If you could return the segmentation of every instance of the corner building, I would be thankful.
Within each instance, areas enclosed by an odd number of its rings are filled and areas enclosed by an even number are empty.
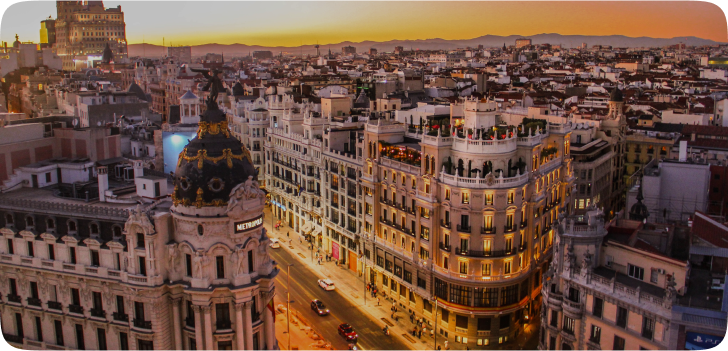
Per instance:
[[[135,208],[140,192],[135,197],[81,204],[52,195],[48,189],[22,188],[0,195],[0,283],[3,293],[0,308],[2,331],[6,340],[16,347],[27,349],[195,349],[242,350],[277,349],[274,327],[273,298],[275,291],[273,280],[278,272],[268,253],[269,241],[262,224],[265,196],[254,179],[256,172],[248,151],[228,130],[225,114],[212,101],[200,119],[197,135],[180,154],[174,178],[171,201],[164,195]],[[104,166],[93,171],[101,184],[108,184],[108,172]],[[153,178],[145,177],[139,163],[135,165],[135,178],[140,181]]]
[[[451,107],[451,111],[462,110],[462,116],[427,116],[421,123],[383,118],[369,120],[365,125],[364,141],[366,157],[361,178],[365,196],[364,254],[367,264],[366,275],[379,289],[392,297],[402,306],[425,318],[432,328],[437,324],[438,345],[447,340],[480,348],[499,348],[523,332],[524,325],[537,314],[540,307],[541,276],[550,261],[554,235],[551,227],[560,211],[568,211],[574,179],[569,152],[571,122],[559,123],[543,119],[530,119],[500,114],[495,102],[483,100],[462,100]]]

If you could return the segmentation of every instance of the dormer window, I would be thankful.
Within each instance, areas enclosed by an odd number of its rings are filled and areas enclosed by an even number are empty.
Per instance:
[[[46,220],[46,225],[48,230],[52,230],[55,229],[55,220],[51,218],[50,218]]]
[[[26,218],[26,226],[29,227],[33,227],[34,225],[34,221],[33,217],[29,216],[27,217]]]
[[[99,225],[96,223],[92,223],[90,226],[90,233],[93,235],[98,235],[99,233]]]
[[[6,214],[5,219],[6,217],[6,223],[7,225],[11,225],[14,224],[14,219],[12,215],[13,214]]]
[[[200,224],[198,224],[197,230],[199,235],[203,235],[204,231],[204,229],[202,225]]]
[[[68,230],[71,232],[76,232],[77,230],[77,225],[75,221],[71,220],[68,223]]]
[[[114,226],[112,229],[113,234],[114,238],[117,238],[121,237],[122,233],[122,228],[118,226]]]

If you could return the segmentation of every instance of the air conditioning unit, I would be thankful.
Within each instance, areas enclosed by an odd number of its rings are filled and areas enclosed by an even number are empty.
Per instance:
[[[659,274],[665,274],[665,270],[661,268],[658,268],[657,270]]]

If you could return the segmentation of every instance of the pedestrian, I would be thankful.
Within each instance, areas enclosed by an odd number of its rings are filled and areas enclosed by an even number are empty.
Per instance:
[[[380,300],[377,296],[377,306],[380,306]]]
[[[299,236],[299,243],[302,244],[302,237]]]
[[[287,232],[287,238],[290,238],[290,232]]]
[[[435,329],[433,328],[431,328],[430,333],[431,337],[435,338],[434,337]]]
[[[441,347],[441,346],[438,345],[437,348],[438,351],[443,349]]]
[[[422,333],[421,329],[419,332],[418,330],[418,338],[421,339]]]
[[[414,319],[412,315],[410,315],[410,320],[412,324],[414,321]]]

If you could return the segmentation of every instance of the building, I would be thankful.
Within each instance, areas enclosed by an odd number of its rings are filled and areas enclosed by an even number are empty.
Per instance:
[[[42,48],[49,48],[53,46],[56,42],[56,37],[55,20],[50,18],[41,21],[40,36],[40,43]]]
[[[57,53],[63,61],[63,69],[71,71],[77,70],[76,61],[82,62],[96,60],[100,60],[104,49],[108,43],[114,53],[114,62],[120,62],[127,57],[127,46],[124,14],[120,7],[105,9],[102,1],[56,1],[57,17],[55,22],[56,38],[56,47]]]
[[[584,215],[570,216],[558,220],[554,248],[554,258],[551,265],[544,275],[542,289],[543,303],[539,344],[539,350],[602,350],[671,349],[670,336],[673,303],[686,292],[689,269],[687,258],[675,254],[673,247],[688,244],[686,234],[680,242],[680,236],[672,226],[643,225],[640,220],[615,219],[605,230],[604,215],[592,205]],[[637,208],[633,207],[630,213],[642,213]]]
[[[192,52],[190,46],[179,46],[175,47],[167,47],[167,56],[176,59],[177,63],[192,63]]]
[[[167,178],[148,174],[137,161],[133,167],[121,166],[121,179],[116,167],[96,166],[91,162],[40,165],[29,171],[48,175],[44,190],[25,187],[0,194],[0,256],[0,280],[8,293],[0,305],[3,336],[14,346],[26,349],[238,349],[242,350],[277,349],[273,315],[274,278],[278,271],[268,253],[269,240],[262,225],[265,196],[253,178],[256,173],[246,148],[228,132],[224,114],[212,102],[203,115],[195,138],[187,144],[180,156],[172,184],[171,201],[167,197]],[[81,194],[93,190],[97,197],[83,202]],[[49,168],[59,167],[63,182]],[[58,186],[60,194],[55,196],[50,186]],[[129,195],[129,183],[135,191]]]
[[[445,340],[472,348],[495,347],[513,340],[540,308],[540,278],[550,259],[553,240],[552,226],[558,211],[569,211],[574,180],[569,143],[571,124],[504,116],[493,101],[466,99],[452,105],[452,111],[463,111],[462,115],[428,116],[419,133],[407,132],[405,124],[388,119],[385,115],[365,123],[363,166],[361,179],[364,207],[356,210],[364,213],[358,251],[366,257],[365,277],[393,299],[405,303]],[[339,167],[339,174],[349,176],[349,170]],[[500,122],[517,127],[497,126]]]
[[[372,56],[376,56],[378,52],[379,51],[375,48],[370,48],[369,51],[369,55]]]
[[[270,51],[254,51],[253,54],[253,59],[264,60],[273,58],[273,53]]]
[[[532,40],[527,38],[518,38],[517,40],[516,38],[515,44],[517,49],[528,46],[532,45]]]
[[[342,47],[342,55],[355,55],[356,53],[356,48],[352,46],[344,46],[346,47]]]

